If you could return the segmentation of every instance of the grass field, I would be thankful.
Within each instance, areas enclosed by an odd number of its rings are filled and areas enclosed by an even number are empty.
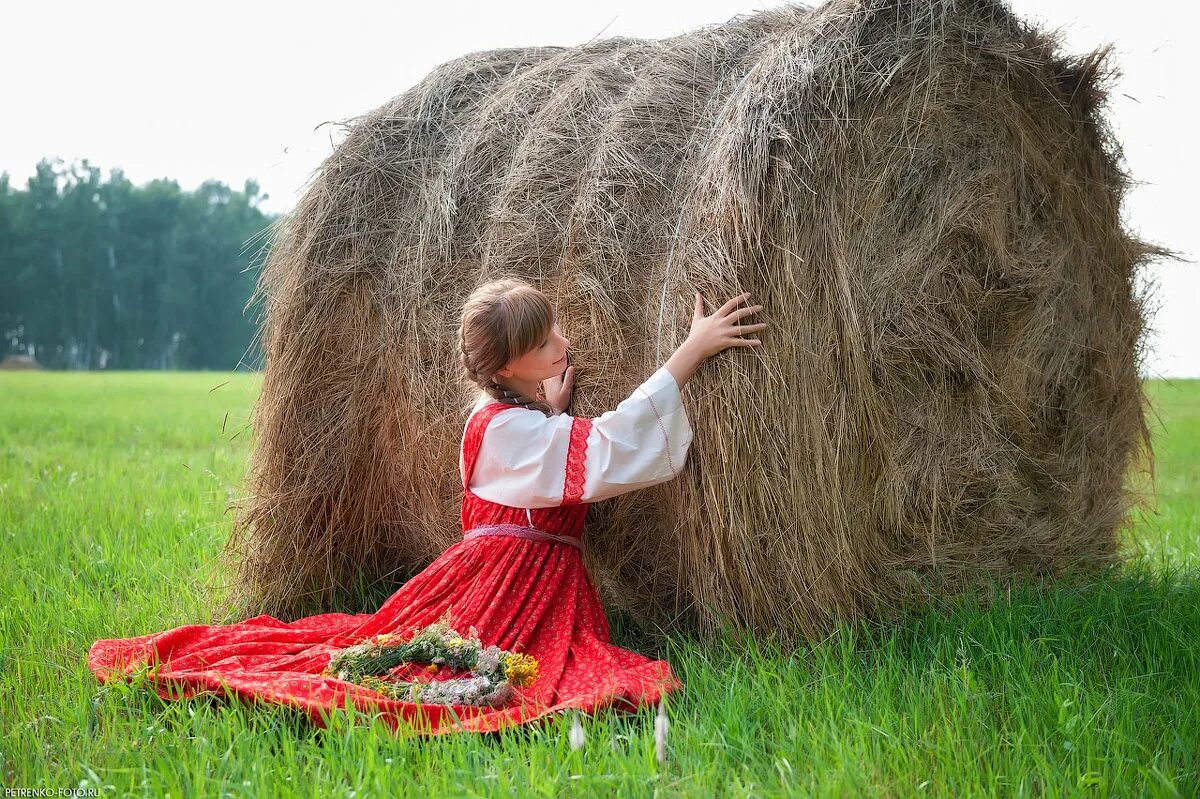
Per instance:
[[[0,373],[0,527],[4,553],[0,586],[0,764],[5,788],[95,789],[90,795],[107,796],[525,796],[1195,796],[1200,794],[1200,381],[1153,381],[1158,482],[1157,509],[1134,517],[1129,566],[1083,589],[1049,585],[1016,590],[985,610],[965,601],[879,629],[851,626],[815,646],[792,651],[726,641],[711,647],[672,637],[656,653],[670,660],[687,686],[670,705],[669,754],[665,766],[656,763],[652,711],[584,718],[587,742],[577,751],[568,744],[569,716],[517,734],[407,739],[381,726],[344,719],[323,731],[292,711],[208,698],[166,703],[142,686],[100,686],[85,665],[86,652],[95,639],[143,634],[210,619],[202,588],[228,530],[226,503],[237,489],[250,442],[248,417],[260,376],[242,373]],[[625,624],[613,619],[616,642],[638,649]]]

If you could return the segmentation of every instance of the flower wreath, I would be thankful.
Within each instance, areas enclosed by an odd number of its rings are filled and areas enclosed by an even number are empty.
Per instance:
[[[441,620],[418,631],[408,641],[400,641],[397,634],[382,634],[341,650],[334,655],[322,674],[358,684],[379,692],[391,698],[428,704],[454,704],[499,707],[512,700],[514,687],[525,687],[538,677],[538,663],[532,656],[512,653],[493,645],[484,648],[473,625],[466,639],[450,628],[448,612]],[[467,676],[437,681],[388,681],[382,677],[401,663],[428,663],[427,673],[436,674],[442,667],[468,671]]]

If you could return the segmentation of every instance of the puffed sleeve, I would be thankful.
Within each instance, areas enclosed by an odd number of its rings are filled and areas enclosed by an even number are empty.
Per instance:
[[[592,502],[670,480],[682,470],[693,436],[678,384],[667,369],[663,366],[615,408],[592,420],[586,440],[582,502]],[[489,423],[483,435],[469,488],[483,499],[515,507],[539,508],[563,505],[568,448],[575,417],[565,414],[550,416],[518,407],[498,413]]]

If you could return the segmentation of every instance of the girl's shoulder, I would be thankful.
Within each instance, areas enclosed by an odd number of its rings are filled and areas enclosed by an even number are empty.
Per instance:
[[[490,397],[486,397],[479,400],[472,409],[464,425],[468,430],[478,415],[485,414],[487,418],[482,427],[492,427],[495,419],[495,426],[516,428],[527,430],[561,423],[565,414],[548,416],[538,409],[505,403]]]
[[[546,417],[541,411],[496,401],[480,403],[472,410],[464,426],[463,446],[468,449],[479,449],[485,438],[502,451],[520,449],[553,434],[553,422],[560,417]]]
[[[525,411],[534,413],[538,416],[544,416],[540,411],[502,402],[489,397],[478,400],[471,410],[466,421],[466,426],[469,427],[474,419],[482,413],[490,417],[488,421],[502,415],[508,418],[516,416],[524,416],[524,414],[507,414],[506,411]]]

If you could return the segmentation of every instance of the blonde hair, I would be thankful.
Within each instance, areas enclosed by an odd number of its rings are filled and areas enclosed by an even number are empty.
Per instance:
[[[549,416],[554,414],[554,409],[544,399],[527,397],[499,382],[495,374],[510,361],[532,350],[549,336],[555,317],[553,305],[543,293],[528,283],[515,278],[505,278],[484,284],[475,289],[464,303],[458,337],[465,379],[500,402],[538,410]]]

